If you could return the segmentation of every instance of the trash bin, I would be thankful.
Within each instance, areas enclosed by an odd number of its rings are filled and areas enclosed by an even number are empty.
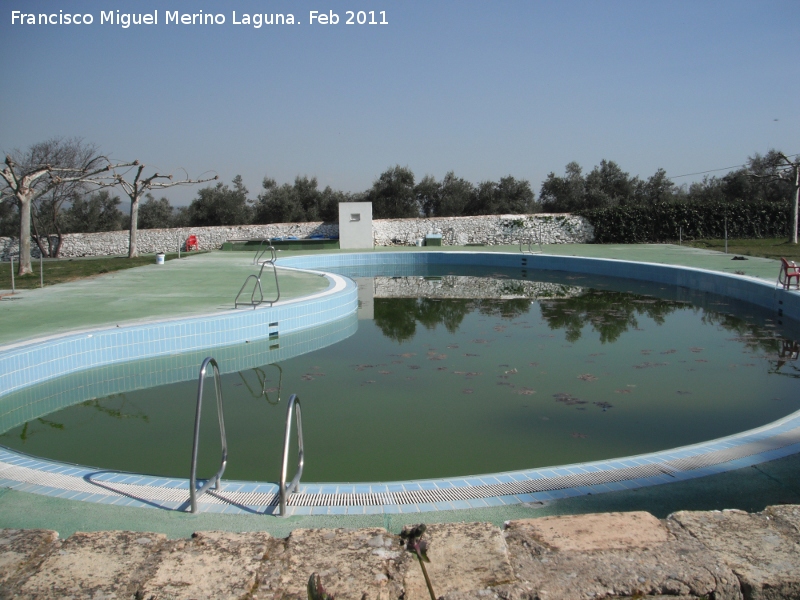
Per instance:
[[[156,264],[161,265],[165,264],[165,254],[163,253],[157,253],[156,256]]]

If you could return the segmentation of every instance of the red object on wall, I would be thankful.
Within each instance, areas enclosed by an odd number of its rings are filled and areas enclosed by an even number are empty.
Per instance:
[[[198,240],[195,235],[190,235],[186,242],[186,250],[189,251],[193,249],[195,250],[199,250]]]

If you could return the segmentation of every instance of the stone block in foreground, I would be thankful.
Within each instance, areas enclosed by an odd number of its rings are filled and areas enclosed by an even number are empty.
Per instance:
[[[800,598],[800,533],[797,528],[800,521],[800,510],[797,506],[789,507],[769,507],[761,513],[752,514],[737,510],[704,512],[696,511],[681,511],[670,515],[669,520],[678,524],[706,548],[709,554],[715,556],[735,573],[740,583],[743,595],[748,599],[769,599]]]
[[[277,548],[282,548],[282,541],[273,539],[268,533],[260,532],[245,534],[222,532],[203,532],[194,534],[191,539],[171,542],[163,550],[154,573],[141,587],[138,597],[147,599],[176,598],[213,598],[218,600],[242,598],[257,589],[259,568],[274,556]]]
[[[146,580],[152,577],[157,566],[158,550],[167,537],[161,534],[133,532],[104,532],[84,533],[78,532],[71,536],[57,549],[53,549],[32,575],[19,586],[17,594],[9,597],[21,598],[132,598]]]
[[[774,506],[754,515],[740,511],[706,512],[683,511],[660,521],[646,512],[613,513],[551,517],[511,521],[502,529],[486,523],[430,524],[424,535],[429,547],[427,568],[437,597],[446,600],[570,600],[582,598],[631,598],[657,600],[732,600],[800,598],[800,506]],[[326,591],[338,600],[428,600],[428,594],[416,556],[404,549],[400,537],[380,528],[297,530],[283,540],[264,533],[200,532],[188,539],[166,540],[163,535],[132,532],[77,533],[61,542],[55,532],[42,530],[0,530],[0,599],[76,598],[154,600],[176,600],[186,598],[305,599],[309,575],[317,572]]]
[[[587,598],[680,596],[692,598],[712,597],[716,600],[741,598],[736,577],[729,568],[689,534],[644,512],[631,512],[542,518],[508,522],[505,536],[512,563],[518,581],[513,587],[512,596],[537,598],[544,600]]]

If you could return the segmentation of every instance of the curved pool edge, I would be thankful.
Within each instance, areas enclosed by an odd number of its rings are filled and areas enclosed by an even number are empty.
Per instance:
[[[800,452],[800,410],[768,425],[716,440],[638,456],[561,466],[476,476],[383,483],[333,484],[302,484],[298,493],[289,497],[288,515],[332,515],[427,512],[544,502],[556,499],[677,482],[733,470]],[[689,267],[606,259],[508,253],[448,252],[393,253],[388,252],[297,256],[278,260],[280,266],[312,271],[338,266],[435,263],[440,264],[461,264],[565,271],[637,279],[680,286],[736,298],[775,311],[778,318],[787,317],[800,322],[800,293],[779,289],[761,280]],[[185,510],[188,500],[188,479],[155,477],[96,469],[41,459],[0,448],[0,486],[55,497],[119,505]],[[197,508],[203,512],[254,514],[275,514],[278,486],[268,483],[224,481],[220,490],[200,497]],[[316,318],[327,311],[315,311],[315,303],[330,300],[330,290],[286,304],[311,311]],[[308,314],[293,314],[302,323],[312,321]]]
[[[298,492],[287,497],[287,516],[395,514],[497,507],[518,504],[534,504],[572,497],[628,490],[689,480],[743,468],[800,452],[800,410],[768,425],[715,440],[647,454],[568,465],[472,476],[379,483],[301,483]],[[189,504],[188,479],[150,476],[67,464],[29,456],[0,447],[0,487],[58,498],[123,506],[186,511]],[[219,490],[213,490],[197,499],[198,511],[208,513],[274,515],[278,514],[279,490],[277,484],[223,480]]]

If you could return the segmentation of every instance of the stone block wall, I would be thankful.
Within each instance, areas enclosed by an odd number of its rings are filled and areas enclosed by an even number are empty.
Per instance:
[[[442,234],[444,245],[482,244],[487,245],[512,244],[527,240],[536,241],[541,237],[541,243],[585,243],[593,241],[593,228],[584,218],[568,214],[538,214],[534,215],[519,215],[377,220],[373,220],[373,238],[376,246],[414,245],[417,239],[423,239],[427,233]],[[340,230],[337,223],[309,222],[277,224],[206,227],[190,227],[175,229],[139,229],[138,248],[140,253],[175,252],[191,234],[198,236],[200,249],[218,249],[226,240],[294,236],[302,239],[314,235],[337,237]],[[110,256],[127,254],[129,237],[128,230],[110,232],[65,234],[63,240],[60,257]],[[0,237],[0,261],[10,261],[9,255],[18,255],[18,240]],[[39,248],[33,243],[32,256],[38,258]]]
[[[424,219],[410,219],[376,220],[373,227],[375,246],[413,245],[417,239],[424,238],[428,233],[442,234],[442,245],[458,245],[475,244],[494,245],[518,243],[520,239],[535,241],[541,237],[541,243],[547,244],[566,243],[587,243],[593,241],[594,233],[592,226],[583,217],[567,214],[536,214],[534,215],[494,215],[463,217],[448,217]]]

